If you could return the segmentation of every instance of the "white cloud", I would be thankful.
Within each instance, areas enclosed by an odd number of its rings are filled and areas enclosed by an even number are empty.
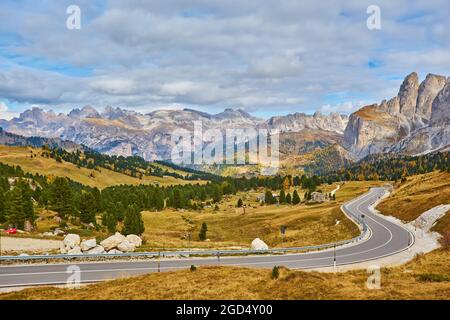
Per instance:
[[[13,118],[14,117],[18,116],[18,113],[10,111],[8,107],[4,102],[0,101],[0,119],[9,120]]]
[[[109,105],[149,110],[164,105],[188,106],[213,112],[229,106],[265,112],[320,110],[354,110],[345,102],[363,100],[373,103],[389,97],[385,94],[398,90],[397,83],[387,79],[418,71],[422,76],[428,72],[450,75],[450,25],[448,0],[433,0],[416,3],[406,0],[393,1],[378,0],[382,15],[382,30],[370,32],[366,27],[368,0],[325,1],[309,0],[280,0],[276,5],[256,0],[192,0],[181,2],[158,0],[147,1],[133,0],[125,1],[109,0],[105,7],[92,0],[79,0],[82,13],[82,30],[68,31],[64,24],[65,8],[63,2],[54,2],[41,11],[32,0],[21,2],[21,10],[8,6],[5,1],[0,3],[0,32],[17,35],[3,48],[10,54],[0,59],[0,66],[7,64],[9,68],[0,68],[0,98],[24,104],[45,104],[56,110],[89,104],[100,108]],[[74,75],[64,68],[77,70],[78,66],[89,70],[83,77]],[[346,96],[340,97],[330,105],[327,95],[348,92]],[[369,60],[378,60],[381,66],[371,71],[367,66]]]
[[[349,101],[347,102],[335,105],[331,105],[329,104],[321,106],[319,109],[322,113],[343,113],[348,114],[353,112],[368,104],[367,102],[361,101],[352,102],[354,101]]]

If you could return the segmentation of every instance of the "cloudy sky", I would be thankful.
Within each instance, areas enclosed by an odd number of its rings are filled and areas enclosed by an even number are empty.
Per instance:
[[[90,105],[102,110],[107,104],[146,112],[154,109],[188,107],[213,113],[228,107],[245,109],[255,115],[263,117],[300,111],[310,113],[316,110],[349,113],[363,104],[375,102],[395,95],[404,76],[416,70],[422,79],[430,72],[450,76],[450,7],[447,0],[398,1],[354,0],[345,1],[325,0],[266,0],[150,0],[68,1],[56,0],[36,1],[0,0],[0,118],[9,118],[32,106],[64,112],[75,107]],[[69,30],[66,25],[68,5],[77,4],[81,10],[81,30]],[[368,30],[366,23],[368,6],[374,4],[381,8],[381,30]]]

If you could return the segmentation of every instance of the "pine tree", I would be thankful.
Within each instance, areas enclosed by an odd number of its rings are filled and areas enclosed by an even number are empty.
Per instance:
[[[297,191],[298,190],[294,190],[292,199],[292,203],[295,205],[299,204],[301,201],[300,197]]]
[[[201,241],[205,241],[206,239],[207,229],[208,231],[207,226],[208,225],[204,222],[203,221],[199,234],[199,238]]]
[[[216,203],[220,202],[222,199],[222,190],[220,186],[216,184],[213,185],[212,196],[213,202]]]
[[[50,194],[51,202],[51,209],[57,212],[61,218],[65,219],[67,217],[73,215],[72,194],[67,178],[57,177],[53,182],[51,186]]]
[[[6,221],[5,206],[5,202],[6,200],[5,195],[5,191],[0,185],[0,223],[4,223]]]
[[[271,191],[269,190],[268,189],[265,193],[265,201],[264,199],[265,204],[271,205],[269,204],[274,204],[276,203],[276,199],[273,196]]]
[[[144,231],[145,229],[141,214],[141,213],[136,205],[130,205],[127,209],[125,215],[124,221],[123,234],[126,235],[132,234],[141,235]]]
[[[174,190],[173,195],[173,201],[172,206],[177,209],[185,208],[184,207],[184,196],[183,192],[179,189],[178,188]]]
[[[115,233],[116,231],[118,220],[117,221],[117,216],[112,212],[108,210],[103,214],[102,219],[102,224],[105,225],[110,233]]]
[[[6,220],[9,225],[16,227],[22,230],[24,226],[25,216],[23,211],[22,202],[22,191],[16,187],[6,193],[6,211],[5,209]]]
[[[92,193],[88,192],[84,192],[81,194],[79,206],[80,214],[80,221],[84,223],[94,223],[96,222],[95,215],[97,211],[98,205],[94,195]]]
[[[279,203],[281,204],[286,202],[286,195],[284,190],[282,189],[280,192],[279,199]]]
[[[162,193],[158,188],[154,196],[154,206],[157,211],[159,211],[163,210],[165,205],[164,200],[163,194]]]
[[[286,196],[286,203],[291,204],[292,203],[292,199],[290,194],[288,193]]]
[[[21,179],[17,184],[16,188],[20,190],[22,198],[22,210],[24,218],[24,223],[26,219],[27,220],[33,224],[35,220],[35,216],[32,198],[32,191],[27,181]]]

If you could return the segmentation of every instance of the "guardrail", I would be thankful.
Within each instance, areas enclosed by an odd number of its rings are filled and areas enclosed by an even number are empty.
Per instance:
[[[182,256],[189,256],[193,255],[198,256],[211,256],[234,255],[281,253],[292,252],[298,252],[324,249],[336,247],[360,241],[365,237],[369,229],[363,219],[350,213],[343,204],[341,208],[348,217],[360,227],[361,231],[360,235],[351,239],[321,245],[285,248],[278,248],[263,250],[226,250],[182,251],[166,251],[144,252],[121,253],[107,254],[109,253],[97,254],[77,254],[73,255],[63,254],[49,255],[9,256],[0,256],[0,261],[34,260],[63,259],[90,258],[141,257],[159,257]]]

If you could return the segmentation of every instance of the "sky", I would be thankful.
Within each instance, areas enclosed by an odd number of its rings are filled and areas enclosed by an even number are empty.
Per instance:
[[[48,0],[38,1],[0,0],[0,118],[8,119],[31,107],[39,107],[57,112],[67,112],[74,108],[89,105],[101,110],[108,105],[145,112],[160,109],[187,107],[216,114],[226,108],[239,108],[261,117],[299,112],[312,113],[316,111],[350,113],[364,105],[378,102],[396,95],[403,78],[412,71],[418,72],[421,80],[428,72],[450,76],[450,7],[447,0],[400,0],[394,1],[336,0],[265,0],[148,0],[104,0]],[[71,4],[80,7],[80,29],[68,29],[66,22],[69,16],[66,11]],[[371,4],[380,7],[380,29],[369,29],[366,22],[370,15],[366,10]]]

